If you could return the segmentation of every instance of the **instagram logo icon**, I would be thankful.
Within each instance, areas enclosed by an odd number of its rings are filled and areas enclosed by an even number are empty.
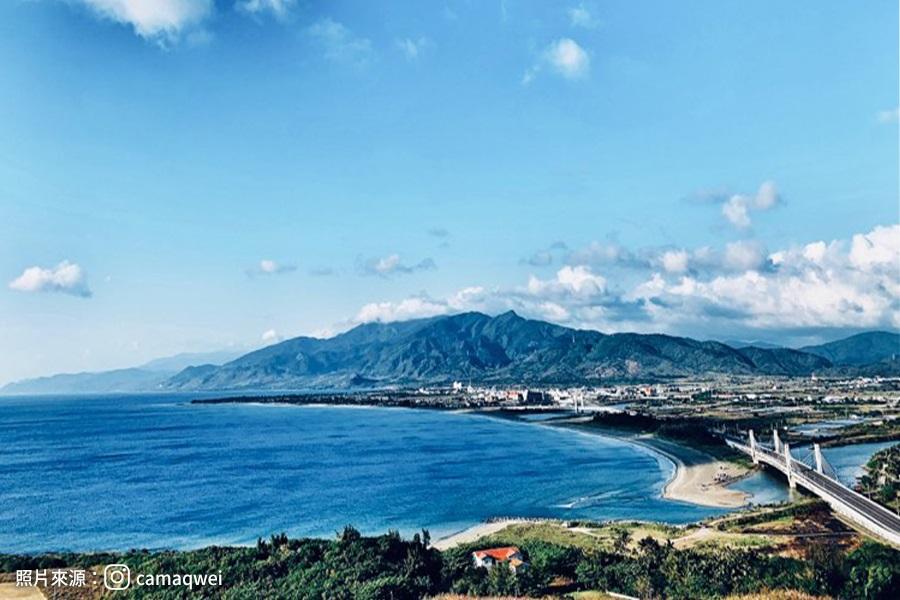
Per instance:
[[[128,588],[130,584],[130,570],[128,566],[123,564],[109,564],[104,569],[104,584],[107,589],[114,591],[124,590]]]

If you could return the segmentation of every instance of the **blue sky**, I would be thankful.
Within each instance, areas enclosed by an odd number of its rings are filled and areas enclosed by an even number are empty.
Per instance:
[[[159,0],[15,0],[0,4],[0,270],[0,382],[39,374],[129,366],[174,352],[252,347],[297,334],[332,334],[358,323],[469,310],[516,311],[572,326],[803,343],[868,328],[900,326],[900,229],[898,223],[898,8],[896,2],[563,2],[364,2]]]

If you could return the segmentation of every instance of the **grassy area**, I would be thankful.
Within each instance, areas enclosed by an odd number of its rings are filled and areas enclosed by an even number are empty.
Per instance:
[[[544,542],[566,547],[572,547],[587,551],[602,551],[611,552],[617,549],[617,544],[623,544],[620,549],[637,550],[639,541],[649,537],[664,545],[670,541],[679,549],[702,549],[714,550],[724,548],[772,548],[785,540],[773,540],[771,536],[738,531],[719,530],[714,527],[703,527],[696,525],[677,527],[660,524],[633,522],[604,524],[587,522],[567,524],[559,522],[543,522],[514,524],[481,540],[481,545],[519,545],[529,542]]]
[[[813,596],[799,591],[789,590],[772,590],[757,594],[734,596],[730,596],[724,600],[829,600],[829,596]]]
[[[611,547],[603,537],[577,530],[566,528],[562,523],[546,522],[538,523],[521,523],[513,524],[500,531],[485,538],[481,542],[485,545],[514,545],[521,544],[527,541],[541,541],[567,547],[573,547],[585,550],[607,550]]]
[[[810,498],[803,498],[798,501],[773,507],[753,508],[738,513],[712,519],[700,524],[681,527],[653,523],[633,522],[600,523],[587,521],[566,523],[553,521],[520,523],[513,524],[480,540],[479,545],[519,545],[531,542],[543,542],[584,551],[636,551],[640,540],[650,537],[663,546],[671,541],[676,548],[710,552],[726,549],[756,549],[777,554],[794,555],[802,554],[806,547],[823,538],[831,538],[846,547],[857,545],[862,537],[835,518],[823,501]]]
[[[596,591],[582,591],[573,593],[570,595],[573,600],[621,600],[621,597],[612,596],[604,592]]]

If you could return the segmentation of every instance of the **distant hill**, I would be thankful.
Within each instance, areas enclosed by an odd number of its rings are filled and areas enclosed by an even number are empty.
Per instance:
[[[181,390],[286,389],[350,386],[361,380],[373,385],[449,382],[453,380],[489,382],[550,383],[588,383],[603,380],[645,380],[707,374],[736,374],[805,375],[830,369],[832,362],[822,357],[790,349],[747,348],[739,350],[722,343],[663,335],[621,334],[606,335],[596,331],[577,330],[523,318],[511,311],[495,317],[472,312],[455,315],[392,323],[368,323],[329,339],[299,337],[258,350],[218,367],[203,366],[186,369],[164,383],[164,388]]]
[[[644,381],[716,374],[802,376],[815,374],[841,376],[868,375],[900,375],[900,336],[894,333],[872,332],[798,350],[757,345],[734,347],[723,343],[657,334],[610,334],[568,328],[536,320],[525,319],[511,311],[495,317],[474,312],[401,322],[364,324],[330,339],[298,337],[236,357],[234,352],[186,354],[155,360],[135,368],[95,373],[63,374],[11,383],[0,389],[1,394],[49,394],[130,392],[164,390],[282,390],[392,386],[443,383],[455,380],[485,383],[580,384],[615,381]]]
[[[860,366],[887,361],[900,356],[900,334],[882,331],[862,333],[843,339],[820,345],[802,347],[801,351],[823,357],[837,366]]]
[[[222,364],[241,355],[240,351],[226,351],[203,353],[184,353],[173,356],[156,359],[137,367],[98,372],[87,372],[55,375],[24,380],[10,383],[0,388],[0,394],[76,394],[144,392],[158,390],[163,382],[175,374],[189,366],[207,363]]]
[[[785,346],[764,341],[752,341],[730,340],[723,340],[723,343],[735,349],[741,349],[751,347],[756,348],[771,349],[782,348]]]
[[[147,370],[136,368],[128,368],[102,372],[88,372],[47,376],[10,383],[0,388],[0,394],[55,394],[108,393],[150,391],[158,388],[173,373]]]
[[[235,359],[246,353],[246,350],[241,351],[233,350],[218,351],[201,353],[181,353],[173,356],[160,358],[152,360],[138,367],[138,368],[151,371],[162,371],[173,373],[180,371],[190,366],[207,364],[216,365],[220,365]]]

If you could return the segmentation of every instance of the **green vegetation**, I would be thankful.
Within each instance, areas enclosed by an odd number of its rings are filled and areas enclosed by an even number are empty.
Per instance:
[[[715,527],[721,531],[743,531],[747,528],[762,524],[792,523],[798,520],[816,516],[824,512],[828,513],[828,504],[818,499],[804,499],[799,501],[778,505],[774,508],[762,510],[753,510],[746,513],[739,513],[735,516],[731,516],[717,520]]]
[[[768,555],[753,549],[680,550],[650,537],[635,540],[624,527],[612,540],[613,550],[532,539],[514,540],[526,556],[529,566],[516,574],[500,565],[489,570],[473,566],[471,551],[486,546],[484,541],[440,552],[430,547],[427,531],[407,541],[394,532],[379,537],[364,537],[348,526],[335,540],[308,539],[290,540],[284,534],[243,549],[214,547],[188,552],[133,551],[124,554],[58,555],[35,557],[0,556],[0,571],[68,566],[94,566],[120,561],[139,573],[223,573],[223,587],[180,588],[131,588],[122,598],[220,598],[225,599],[264,598],[408,600],[441,594],[554,596],[558,597],[578,592],[614,591],[639,597],[696,600],[787,590],[846,599],[878,600],[900,598],[900,552],[869,541],[849,552],[827,541],[811,545],[802,559]]]
[[[866,472],[859,480],[859,484],[863,493],[895,511],[900,510],[900,443],[888,448],[883,449],[872,456],[866,466]]]
[[[636,433],[654,434],[684,447],[710,455],[718,459],[742,464],[747,467],[752,466],[749,458],[727,446],[720,438],[710,432],[712,428],[719,424],[718,420],[702,417],[677,416],[663,417],[648,413],[638,412],[626,412],[620,413],[609,412],[595,414],[587,426],[591,427],[630,431]]]

